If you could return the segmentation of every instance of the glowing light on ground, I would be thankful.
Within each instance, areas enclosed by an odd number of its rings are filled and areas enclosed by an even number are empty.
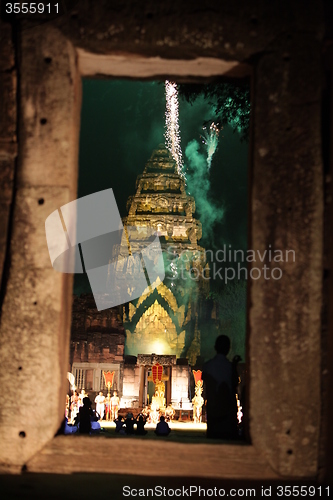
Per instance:
[[[207,424],[205,423],[183,422],[173,421],[169,423],[170,429],[175,430],[188,430],[186,431],[195,430],[199,430],[206,431],[207,427]],[[114,422],[104,421],[99,421],[99,422],[102,428],[110,428],[115,429],[116,425]],[[154,429],[156,428],[156,424],[150,423],[146,423],[145,428],[147,430]]]
[[[165,82],[166,104],[166,110],[165,114],[166,122],[166,129],[165,134],[166,146],[169,150],[177,164],[178,173],[184,177],[183,166],[183,162],[180,141],[179,118],[179,106],[177,84],[166,80]]]
[[[217,148],[220,129],[218,127],[213,121],[207,131],[207,127],[203,127],[204,133],[202,137],[202,142],[206,145],[207,153],[207,161],[208,169],[210,169],[213,156]]]

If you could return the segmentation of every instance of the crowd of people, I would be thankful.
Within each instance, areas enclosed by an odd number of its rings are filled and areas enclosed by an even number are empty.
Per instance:
[[[81,434],[95,434],[101,432],[101,426],[99,422],[100,416],[92,409],[92,405],[91,401],[89,397],[85,396],[82,401],[82,405],[79,406],[78,411],[71,415],[70,424],[66,415],[58,434],[73,434],[78,432]]]
[[[147,414],[141,413],[136,419],[130,411],[126,417],[118,416],[119,402],[119,398],[116,391],[113,392],[113,396],[108,398],[103,395],[101,390],[94,400],[96,409],[92,410],[92,402],[83,388],[79,394],[75,390],[70,400],[69,405],[69,395],[67,398],[67,405],[65,418],[59,431],[60,434],[71,434],[75,433],[86,434],[95,434],[101,432],[101,426],[99,422],[105,418],[116,423],[116,427],[115,432],[121,435],[146,435],[148,431],[144,428],[147,421]],[[170,427],[162,414],[155,430],[156,435],[162,436],[170,434]]]
[[[203,365],[202,378],[204,383],[206,404],[207,438],[229,439],[233,440],[239,438],[239,430],[237,418],[237,402],[236,393],[239,380],[236,366],[240,358],[236,356],[231,363],[227,358],[230,348],[230,339],[224,335],[220,335],[216,340],[215,344],[216,356]],[[119,398],[115,390],[112,397],[106,398],[101,391],[95,398],[96,411],[92,410],[92,403],[83,388],[79,396],[75,391],[71,399],[71,414],[70,425],[66,417],[62,432],[69,434],[78,431],[82,434],[90,434],[100,432],[101,428],[99,421],[107,414],[108,419],[115,422],[116,426],[115,432],[121,435],[147,435],[145,427],[148,416],[144,409],[135,419],[132,412],[128,412],[126,418],[118,416]],[[158,436],[167,436],[171,431],[164,415],[161,415],[154,431]],[[167,420],[168,415],[166,411]]]
[[[119,433],[121,435],[146,435],[148,431],[144,428],[147,421],[146,415],[140,414],[135,418],[130,411],[125,418],[120,416],[115,420],[116,426],[116,433]],[[171,430],[163,415],[161,415],[160,420],[157,424],[154,433],[159,436],[168,436]],[[136,428],[134,429],[135,424]]]
[[[79,407],[79,411],[75,417],[73,423],[69,424],[66,416],[60,429],[58,434],[71,434],[75,433],[86,434],[95,434],[101,432],[101,426],[99,422],[100,416],[96,411],[92,410],[92,403],[88,396],[83,398],[83,405]],[[118,416],[114,421],[116,425],[115,432],[121,435],[138,435],[145,436],[148,431],[144,428],[147,421],[146,415],[140,414],[134,419],[133,413],[129,412],[126,417]],[[162,415],[158,424],[156,425],[155,434],[159,436],[167,436],[171,430],[163,415]]]
[[[104,396],[101,390],[97,396],[96,396],[94,401],[96,406],[96,410],[95,411],[100,420],[106,419],[113,421],[118,417],[119,402],[119,398],[117,395],[117,391],[113,391],[113,396],[108,398]],[[80,409],[83,405],[84,398],[88,396],[83,388],[79,394],[75,390],[70,399],[70,406],[69,403],[69,396],[67,396],[66,417],[70,417],[70,422],[73,423],[76,417],[79,413]]]

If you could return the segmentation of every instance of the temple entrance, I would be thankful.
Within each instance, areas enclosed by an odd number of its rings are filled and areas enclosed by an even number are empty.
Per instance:
[[[164,393],[165,403],[167,407],[171,403],[172,395],[172,366],[176,364],[176,355],[158,355],[154,354],[150,355],[143,355],[139,354],[137,358],[137,363],[140,367],[140,381],[139,402],[139,406],[143,407],[150,404],[155,393],[155,384],[153,380],[152,366],[158,363],[162,366],[163,372]]]
[[[148,405],[152,402],[152,398],[155,394],[155,383],[151,380],[152,376],[152,366],[146,366],[145,369],[145,397],[143,401]],[[171,376],[172,370],[171,372],[170,366],[163,366],[163,373],[166,379],[168,380],[164,380],[164,396],[166,400],[166,407],[171,403]]]

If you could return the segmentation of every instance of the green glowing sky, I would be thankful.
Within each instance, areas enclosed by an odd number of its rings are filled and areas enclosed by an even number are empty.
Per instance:
[[[84,79],[83,84],[79,161],[79,180],[78,193],[79,197],[111,187],[115,195],[121,216],[126,215],[126,199],[135,193],[135,183],[137,175],[141,173],[154,148],[160,143],[164,142],[165,105],[164,86],[158,82],[141,82],[121,80],[98,80]],[[210,172],[206,174],[206,166],[199,172],[192,169],[193,189],[189,190],[196,200],[197,210],[196,217],[204,217],[203,238],[199,243],[208,248],[220,248],[224,244],[230,244],[235,248],[246,249],[247,231],[247,166],[248,144],[240,142],[240,136],[232,131],[231,127],[226,126],[221,130],[218,149],[213,158]],[[212,118],[211,105],[201,97],[192,105],[181,99],[179,109],[181,143],[185,165],[190,164],[185,155],[188,144],[195,139],[200,145],[198,153],[207,154],[201,142],[202,124]],[[75,282],[75,293],[91,290],[86,288],[87,283],[82,276],[77,275]],[[218,214],[224,208],[224,215],[221,221]]]

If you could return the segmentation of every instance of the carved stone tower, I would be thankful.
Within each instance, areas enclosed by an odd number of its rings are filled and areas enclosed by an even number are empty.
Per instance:
[[[127,200],[128,216],[123,219],[124,227],[130,226],[152,229],[158,233],[163,251],[165,274],[163,283],[158,277],[154,289],[148,288],[140,298],[124,307],[123,321],[126,332],[125,353],[132,355],[154,353],[164,355],[175,355],[179,357],[187,357],[193,365],[200,352],[200,333],[197,327],[197,306],[199,294],[208,286],[209,269],[205,265],[205,251],[197,244],[202,235],[201,223],[193,217],[195,210],[194,198],[186,194],[184,180],[177,170],[177,166],[170,153],[162,144],[153,152],[145,167],[143,174],[138,176],[136,184],[136,194]],[[132,246],[132,252],[141,250],[139,241],[136,248]]]

